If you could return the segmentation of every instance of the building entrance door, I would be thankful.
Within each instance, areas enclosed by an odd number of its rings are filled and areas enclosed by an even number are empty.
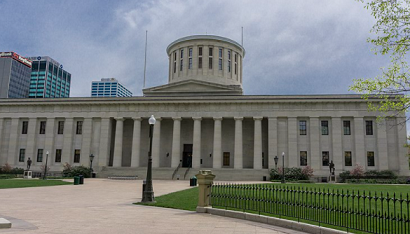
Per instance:
[[[192,149],[193,145],[191,144],[184,144],[183,158],[182,161],[182,167],[189,168],[187,167],[192,167]]]

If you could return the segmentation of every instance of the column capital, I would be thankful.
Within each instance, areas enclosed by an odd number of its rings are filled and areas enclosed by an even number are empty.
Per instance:
[[[263,118],[264,117],[256,116],[252,118],[256,121],[257,120],[262,120]]]
[[[217,121],[215,120],[220,120],[220,121],[224,118],[220,117],[213,117],[214,120]]]
[[[123,121],[125,119],[122,117],[114,117],[115,120],[119,121]]]
[[[85,117],[83,118],[84,120],[88,119],[92,119],[92,117]]]
[[[133,117],[131,118],[135,121],[141,121],[143,119],[140,117]]]
[[[171,118],[175,121],[176,120],[177,121],[181,121],[183,119],[180,117],[173,117]]]
[[[160,117],[156,117],[154,116],[156,120],[157,121],[161,121],[163,119]]]
[[[242,122],[243,118],[244,117],[234,117],[234,120],[241,120]]]
[[[202,117],[193,117],[191,118],[195,121],[199,121],[197,120],[201,121],[202,119]]]
[[[352,118],[357,119],[363,119],[365,117],[361,116],[355,116]]]

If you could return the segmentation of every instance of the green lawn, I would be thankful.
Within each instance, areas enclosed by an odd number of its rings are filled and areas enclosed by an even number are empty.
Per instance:
[[[186,210],[195,211],[198,203],[198,187],[194,187],[194,188],[184,190],[168,194],[162,196],[156,197],[155,198],[156,203],[150,204],[140,203],[136,203],[134,204],[143,205],[156,206],[161,207],[179,209]]]
[[[67,182],[60,180],[48,180],[32,179],[28,180],[24,179],[1,179],[0,182],[0,189],[15,188],[33,187],[46,186],[64,185],[73,184],[72,182]]]

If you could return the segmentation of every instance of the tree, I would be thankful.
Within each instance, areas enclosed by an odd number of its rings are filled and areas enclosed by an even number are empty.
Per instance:
[[[365,4],[365,8],[370,10],[376,21],[371,30],[376,36],[367,40],[375,46],[373,50],[375,54],[390,55],[390,65],[386,68],[381,68],[381,74],[375,78],[365,79],[355,79],[353,84],[349,89],[362,94],[363,98],[368,101],[368,106],[370,111],[378,111],[382,113],[381,118],[392,117],[398,115],[403,116],[410,106],[410,70],[407,53],[409,52],[410,44],[410,0],[357,0]],[[382,99],[382,102],[372,102],[373,98]]]

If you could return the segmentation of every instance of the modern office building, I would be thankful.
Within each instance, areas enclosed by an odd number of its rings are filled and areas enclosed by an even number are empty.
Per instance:
[[[120,83],[119,83],[117,79],[113,78],[102,78],[101,81],[94,81],[92,82],[91,93],[91,97],[132,97],[132,93],[127,89]]]
[[[29,93],[30,75],[32,64],[30,60],[21,56],[14,52],[0,52],[0,98],[27,98]]]
[[[64,66],[53,59],[47,56],[38,56],[28,58],[33,61],[32,64],[31,77],[30,81],[29,98],[67,98],[70,94],[71,74],[62,68]]]
[[[265,176],[269,176],[269,170],[283,164],[287,167],[313,167],[315,177],[321,179],[329,177],[329,162],[334,161],[336,175],[347,170],[352,170],[357,163],[366,170],[391,170],[402,176],[410,176],[406,144],[406,127],[399,124],[406,120],[405,114],[390,113],[392,117],[376,123],[376,119],[381,113],[368,111],[367,102],[357,95],[242,95],[242,82],[244,78],[242,72],[245,50],[240,44],[227,38],[209,35],[198,35],[181,38],[170,44],[166,50],[169,61],[169,74],[166,85],[143,89],[143,97],[110,98],[28,99],[23,100],[9,99],[0,100],[0,165],[8,163],[13,167],[25,167],[27,158],[33,159],[32,170],[40,171],[49,151],[48,164],[53,172],[62,171],[64,163],[89,166],[89,154],[95,155],[93,166],[99,177],[121,175],[145,177],[148,159],[149,141],[149,116],[154,115],[156,119],[153,132],[152,161],[154,179],[190,178],[201,170],[211,169],[217,180],[260,180]],[[384,100],[370,96],[370,101],[377,105]]]

